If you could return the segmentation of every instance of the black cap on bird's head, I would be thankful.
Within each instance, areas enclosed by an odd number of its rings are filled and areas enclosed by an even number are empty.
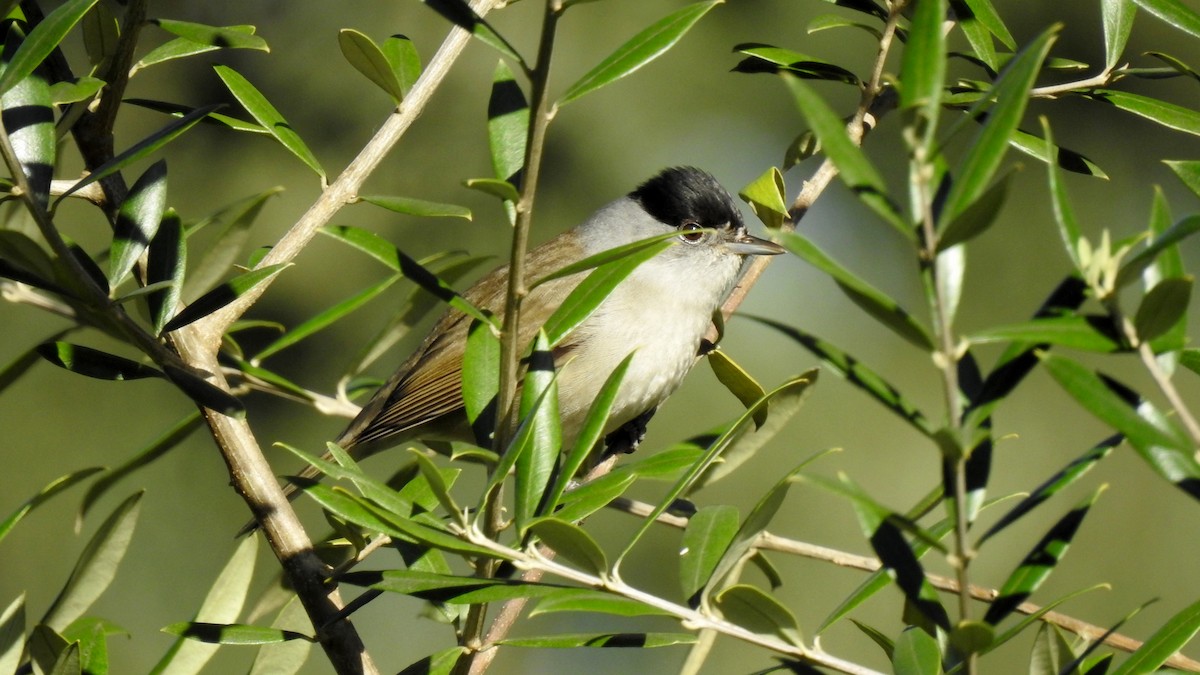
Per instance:
[[[724,250],[743,256],[754,255],[774,255],[784,252],[783,248],[774,243],[748,234],[741,215],[732,198],[713,176],[695,167],[672,167],[664,170],[641,185],[628,195],[652,217],[663,224],[683,230],[689,228],[703,228],[724,232],[720,239],[724,241]],[[707,238],[685,234],[680,237],[692,244]]]
[[[739,229],[743,227],[742,217],[728,192],[708,173],[692,167],[672,167],[664,170],[638,187],[629,196],[640,203],[645,210],[658,221],[675,228],[686,222],[696,223],[704,228],[720,229],[725,228]]]

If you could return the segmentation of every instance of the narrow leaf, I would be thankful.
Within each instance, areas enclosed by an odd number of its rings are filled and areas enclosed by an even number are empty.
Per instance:
[[[866,312],[912,344],[924,350],[933,350],[933,341],[928,329],[898,303],[887,295],[859,277],[822,251],[810,240],[794,232],[782,234],[782,243],[792,252],[831,277],[848,296]]]
[[[516,460],[514,517],[519,529],[522,533],[530,520],[540,511],[562,447],[562,430],[553,353],[545,331],[539,331],[534,341],[522,385],[519,413],[523,423],[529,426],[530,444]]]
[[[709,0],[685,6],[663,18],[636,35],[607,57],[603,61],[568,88],[556,105],[561,106],[628,75],[652,61],[675,45],[697,21],[718,4],[721,0]]]
[[[291,264],[282,263],[249,271],[237,276],[205,294],[187,306],[163,327],[162,333],[171,332],[216,312],[257,286],[268,281]]]
[[[1121,348],[1120,337],[1115,335],[1107,317],[1068,316],[1036,318],[1026,322],[991,328],[971,334],[967,338],[972,344],[986,344],[1000,342],[1026,342],[1100,352],[1112,352]]]
[[[166,283],[167,287],[151,293],[146,297],[156,333],[161,333],[162,328],[173,316],[181,300],[183,283],[186,269],[187,251],[186,241],[183,235],[181,219],[173,209],[168,209],[162,218],[155,234],[150,242],[147,259],[146,278],[148,286]]]
[[[167,189],[167,168],[165,160],[159,160],[146,170],[133,185],[118,211],[110,254],[109,286],[115,287],[122,281],[149,247],[158,230],[166,207]]]
[[[214,66],[218,75],[246,110],[286,148],[300,159],[324,180],[325,174],[318,161],[296,132],[290,126],[282,116],[256,88],[241,75],[232,69],[221,65]]]
[[[936,640],[922,629],[914,626],[908,626],[896,641],[891,661],[896,675],[938,675],[942,672],[940,651]]]
[[[1105,63],[1106,69],[1112,69],[1117,66],[1122,56],[1131,31],[1136,13],[1136,5],[1130,0],[1102,0],[1101,6],[1102,12],[1106,58]]]
[[[1111,104],[1117,108],[1137,115],[1167,128],[1195,135],[1200,135],[1200,112],[1161,100],[1138,94],[1109,89],[1096,89],[1087,91],[1088,96],[1094,100]]]
[[[549,595],[539,598],[537,605],[528,613],[530,618],[543,614],[562,612],[578,612],[601,613],[628,617],[650,615],[667,615],[665,611],[628,598],[602,591],[582,588],[559,588]]]
[[[47,15],[28,35],[0,75],[0,94],[7,92],[33,72],[63,40],[67,34],[83,17],[98,0],[68,0]]]
[[[1200,13],[1186,5],[1182,0],[1134,0],[1139,6],[1170,25],[1195,37],[1200,37]]]
[[[143,493],[139,492],[131,496],[121,503],[97,530],[82,552],[68,580],[48,610],[41,623],[56,629],[64,628],[85,613],[92,604],[107,588],[114,577],[131,541],[138,516],[140,501]]]
[[[203,622],[194,621],[171,624],[162,628],[162,632],[209,646],[222,645],[259,645],[276,644],[293,640],[314,641],[309,637],[297,632],[268,627],[243,624]],[[178,667],[173,660],[172,673]]]
[[[1009,142],[1023,116],[1028,100],[1028,93],[1057,34],[1057,28],[1051,28],[1041,34],[1014,57],[994,84],[988,96],[996,101],[989,109],[987,119],[969,148],[943,205],[939,218],[943,226],[957,217],[983,194],[1002,161]]]
[[[22,659],[23,647],[25,643],[25,628],[26,622],[25,597],[22,593],[6,607],[0,614],[0,672],[7,674],[17,673]]]
[[[56,199],[57,203],[84,187],[115,173],[127,166],[152,154],[185,132],[210,113],[223,107],[220,103],[195,109],[183,116],[174,120],[159,130],[143,139],[96,168]]]
[[[483,18],[473,10],[465,0],[422,0],[425,4],[440,14],[449,21],[469,32],[476,38],[517,62],[524,65],[523,59],[509,43]]]
[[[496,399],[499,389],[500,363],[500,341],[491,324],[475,320],[468,329],[467,344],[464,352],[462,371],[464,406],[468,421],[472,425],[477,443],[487,447],[494,432]]]
[[[39,492],[28,499],[19,506],[6,518],[0,522],[0,541],[2,541],[15,526],[29,513],[47,500],[103,470],[99,467],[91,467],[62,476],[44,486]],[[6,672],[1,668],[0,672]]]
[[[495,178],[516,187],[521,185],[526,151],[530,112],[528,103],[512,71],[504,61],[500,61],[495,69],[488,105],[488,115],[487,130],[492,166]],[[514,200],[507,200],[506,206],[511,222],[515,222]]]
[[[785,220],[789,217],[784,182],[782,174],[778,168],[771,167],[739,192],[739,197],[744,200],[759,219],[769,229],[779,229]]]
[[[308,319],[269,344],[255,355],[254,360],[257,363],[291,346],[332,325],[376,297],[400,279],[400,275],[392,275]]]
[[[587,634],[563,634],[539,636],[507,638],[498,640],[496,644],[515,647],[550,648],[576,648],[580,647],[627,648],[645,649],[690,644],[696,642],[696,635],[689,633],[591,633]]]
[[[939,253],[970,240],[986,231],[995,221],[1007,199],[1008,188],[1014,173],[1010,171],[992,185],[973,203],[963,210],[961,214],[948,223],[938,237],[937,245]]]
[[[710,352],[707,356],[707,360],[718,380],[747,408],[751,407],[767,393],[757,381],[722,350],[717,349]],[[761,414],[755,418],[756,428],[762,426],[767,420],[767,410],[761,410]]]
[[[1131,675],[1155,671],[1189,642],[1200,628],[1200,602],[1195,602],[1182,610],[1166,622],[1125,661],[1114,671],[1113,675]]]
[[[903,55],[900,76],[900,104],[902,108],[917,108],[923,120],[924,133],[927,138],[932,138],[940,108],[946,68],[946,53],[945,35],[942,29],[947,7],[945,0],[923,0],[916,5]]]
[[[993,626],[997,625],[1037,590],[1048,577],[1065,554],[1082,521],[1103,490],[1103,486],[1053,525],[1036,545],[1031,550],[1008,578],[984,616],[984,621]]]
[[[358,197],[360,200],[398,213],[409,215],[425,217],[453,217],[471,220],[473,215],[468,208],[452,204],[441,203],[411,198],[388,196],[367,195]]]
[[[889,195],[887,188],[881,176],[860,148],[847,134],[843,120],[806,84],[797,78],[784,76],[784,81],[790,89],[801,111],[817,138],[824,152],[837,167],[844,182],[865,204],[886,220],[909,241],[916,240],[912,228],[906,223]]]
[[[1159,255],[1174,245],[1200,231],[1200,215],[1192,215],[1182,219],[1164,231],[1157,233],[1144,249],[1125,261],[1118,273],[1115,285],[1120,288],[1138,279],[1148,267],[1152,265]]]
[[[218,27],[173,20],[157,19],[151,21],[171,32],[182,36],[160,45],[149,51],[134,64],[130,71],[131,75],[146,67],[171,60],[178,59],[221,49],[250,49],[269,52],[270,50],[265,40],[255,35],[255,27],[251,25],[237,25]]]
[[[11,147],[25,174],[34,200],[45,209],[49,202],[49,190],[56,161],[56,135],[51,90],[46,80],[41,75],[30,72],[5,89],[0,97],[0,120],[8,134]],[[3,50],[3,61],[10,65],[26,41],[17,23],[9,23]]]
[[[43,343],[37,347],[38,354],[55,365],[75,373],[98,379],[120,381],[164,376],[162,372],[150,366],[121,357],[87,347],[59,341]]]

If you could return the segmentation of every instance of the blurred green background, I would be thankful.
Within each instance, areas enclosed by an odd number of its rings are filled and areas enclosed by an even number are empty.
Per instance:
[[[535,244],[563,230],[667,165],[705,167],[734,193],[774,163],[804,126],[784,88],[772,76],[732,74],[738,42],[764,42],[823,57],[861,73],[875,54],[867,34],[843,30],[805,34],[810,18],[838,9],[817,0],[734,0],[713,10],[676,48],[640,72],[562,109],[550,131],[534,226]],[[231,535],[248,516],[210,439],[200,432],[176,451],[121,485],[74,531],[78,490],[38,510],[0,546],[0,603],[26,591],[32,617],[49,605],[87,538],[108,511],[135,489],[148,491],[133,545],[114,585],[93,610],[133,633],[112,641],[113,673],[146,672],[172,642],[158,628],[190,618],[236,544]],[[447,31],[447,23],[416,0],[331,2],[152,2],[150,15],[218,25],[254,24],[272,52],[224,52],[152,67],[135,76],[128,94],[194,105],[230,99],[210,65],[231,65],[263,91],[336,176],[389,113],[390,100],[343,61],[336,30],[354,27],[377,39],[404,32],[428,61]],[[1141,638],[1200,595],[1198,505],[1159,479],[1123,446],[1084,482],[990,544],[972,569],[974,582],[996,587],[1050,523],[1101,481],[1111,484],[1037,602],[1104,581],[1113,586],[1068,604],[1066,613],[1106,626],[1148,600],[1160,599],[1122,629]],[[469,47],[428,109],[363,191],[466,204],[476,213],[472,222],[401,217],[364,204],[345,208],[333,221],[374,229],[415,257],[450,248],[503,257],[509,230],[495,201],[462,187],[463,179],[491,175],[484,124],[495,52],[477,42]],[[41,363],[0,398],[0,437],[7,469],[0,477],[0,513],[6,513],[48,481],[79,467],[118,464],[191,410],[188,400],[161,382],[101,383]],[[732,477],[696,495],[698,505],[732,503],[746,512],[781,473],[820,449],[842,448],[813,467],[819,473],[845,472],[885,504],[903,511],[939,480],[937,449],[827,370],[790,428]],[[1099,163],[1111,181],[1068,175],[1068,184],[1087,235],[1130,234],[1145,226],[1154,184],[1162,185],[1177,216],[1196,211],[1196,202],[1159,160],[1198,158],[1199,142],[1090,101],[1039,101],[1031,105],[1025,129],[1037,129],[1035,115],[1049,115],[1058,141]],[[1023,164],[997,225],[972,245],[959,324],[962,333],[1027,318],[1069,268],[1046,199],[1044,166],[1014,152],[1008,162]],[[287,190],[269,202],[251,236],[249,249],[275,241],[320,193],[317,177],[271,140],[201,125],[167,147],[171,205],[193,221],[236,199],[281,185]],[[741,309],[803,327],[859,357],[897,385],[935,420],[942,418],[940,385],[929,359],[864,316],[827,278],[793,258],[780,257]],[[1041,373],[1035,373],[999,412],[992,496],[1030,489],[1108,433]],[[925,314],[914,262],[900,239],[836,183],[800,225],[806,235],[918,314]],[[250,316],[293,325],[381,278],[381,267],[345,247],[320,237],[276,283]],[[577,6],[562,21],[553,77],[559,92],[634,33],[684,2],[611,0]],[[309,388],[329,392],[356,349],[382,325],[405,289],[391,291],[337,326],[272,359],[281,372]],[[392,672],[452,642],[447,628],[422,617],[418,601],[389,595],[360,611],[357,623],[382,670]],[[1055,21],[1065,26],[1052,54],[1095,64],[1104,60],[1099,2],[997,1],[997,7],[1021,44]],[[785,536],[867,555],[849,504],[814,487],[797,485],[770,530]],[[584,658],[590,673],[669,672],[682,663],[684,648],[651,651],[506,651],[496,660],[496,673],[556,673],[578,668]],[[702,363],[654,420],[643,453],[737,415],[739,406]],[[775,555],[786,582],[777,595],[797,613],[807,634],[864,578],[861,572]],[[750,321],[734,319],[723,347],[767,387],[818,364],[804,349]],[[345,424],[297,405],[251,397],[249,419],[265,446],[277,440],[316,450]],[[626,581],[673,596],[679,533],[665,530],[642,545],[622,574]],[[1,303],[0,363],[6,363],[64,326],[32,308]],[[1195,44],[1144,13],[1139,17],[1126,55],[1142,63],[1151,48],[1197,63]],[[897,115],[869,138],[868,151],[901,197],[907,181]],[[533,54],[541,4],[528,0],[490,17],[523,53]],[[829,630],[820,643],[831,653],[881,668],[887,664],[875,646],[846,623]],[[709,673],[745,673],[773,665],[769,655],[724,639],[710,660]],[[527,633],[628,629],[626,619],[556,615],[523,623]],[[94,251],[106,245],[106,226],[92,209],[70,204],[62,212],[70,235]],[[1129,82],[1127,87],[1194,108],[1200,105],[1200,86],[1182,80]],[[853,615],[892,634],[899,630],[899,593],[890,588]],[[130,107],[117,129],[120,149],[164,123],[160,114]],[[636,522],[626,516],[602,512],[588,526],[605,543],[623,542]],[[1023,671],[1031,639],[1024,637],[985,664],[984,672]],[[223,648],[209,672],[245,671],[252,649]],[[1134,361],[1107,358],[1104,366],[1146,393],[1151,388]],[[858,92],[841,85],[817,84],[839,111],[850,114]],[[417,341],[427,321],[375,369],[383,377]],[[817,164],[811,160],[787,173],[789,199]],[[143,51],[170,37],[151,25],[143,34]],[[279,473],[295,470],[291,457],[272,450]],[[662,484],[636,486],[634,495],[653,500]],[[1197,401],[1194,377],[1181,372],[1185,396]],[[305,672],[327,672],[322,654],[314,653]],[[274,566],[263,546],[260,587]],[[69,157],[58,175],[69,178],[80,167]],[[650,620],[634,624],[670,631],[670,621]],[[373,463],[382,472],[396,460],[384,454]],[[984,367],[1000,350],[981,349]],[[949,571],[930,556],[932,571]],[[90,335],[87,344],[113,348]],[[956,74],[978,75],[959,63]],[[382,554],[372,567],[393,564]],[[321,530],[314,508],[304,511]],[[1184,254],[1194,264],[1195,241]]]

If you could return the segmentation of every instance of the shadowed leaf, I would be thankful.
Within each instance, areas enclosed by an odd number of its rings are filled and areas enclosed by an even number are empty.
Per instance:
[[[28,499],[14,510],[7,518],[0,522],[0,542],[4,539],[13,528],[30,512],[41,504],[73,486],[102,471],[102,467],[93,467],[69,473],[56,479],[43,487],[39,492]],[[0,652],[4,651],[0,647]]]
[[[59,341],[43,343],[37,347],[38,354],[51,363],[72,372],[97,379],[121,381],[163,376],[162,372],[150,366],[121,357],[87,347]]]
[[[207,293],[185,307],[162,328],[163,333],[171,332],[210,315],[218,311],[255,287],[266,282],[291,264],[283,263],[249,271],[235,277]]]
[[[798,624],[795,617],[789,609],[777,600],[757,587],[746,584],[737,584],[722,591],[716,598],[716,605],[727,619],[755,633],[775,636],[793,645],[803,644]]]
[[[133,185],[118,211],[110,253],[109,285],[116,287],[132,269],[150,245],[158,230],[166,207],[167,189],[167,168],[165,160],[159,160],[146,170]]]
[[[39,74],[30,72],[4,89],[0,97],[1,119],[16,159],[20,162],[34,199],[44,210],[49,204],[49,190],[56,160],[56,143],[54,114],[51,90],[46,80]],[[7,69],[21,66],[13,61],[28,39],[24,37],[16,22],[8,24],[8,31],[3,48],[3,59],[7,68],[0,79],[7,79]]]
[[[98,0],[68,0],[44,17],[22,42],[20,47],[9,61],[0,77],[0,94],[6,93],[20,81],[30,76],[38,65],[42,63]]]
[[[397,73],[378,45],[369,37],[361,32],[353,29],[341,29],[338,34],[338,43],[344,57],[350,65],[385,92],[398,104],[403,100],[404,90]]]

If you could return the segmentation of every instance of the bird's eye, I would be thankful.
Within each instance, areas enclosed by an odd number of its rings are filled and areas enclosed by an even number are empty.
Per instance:
[[[704,232],[702,227],[697,223],[688,221],[684,223],[679,227],[680,237],[683,241],[693,244],[700,242],[704,237]]]

